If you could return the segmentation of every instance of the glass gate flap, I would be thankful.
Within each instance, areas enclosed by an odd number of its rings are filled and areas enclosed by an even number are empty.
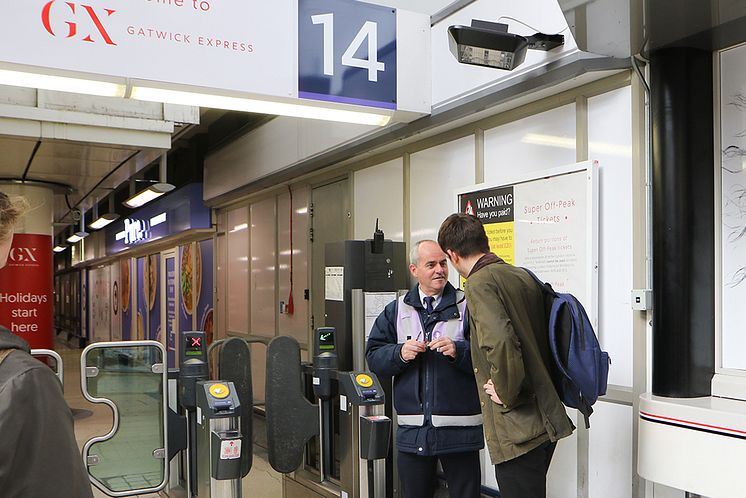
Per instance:
[[[81,386],[83,394],[90,402],[108,404],[114,412],[114,425],[108,434],[90,439],[84,446],[83,455],[91,480],[97,487],[110,496],[126,496],[157,491],[163,488],[167,482],[166,411],[167,405],[166,392],[167,372],[164,367],[165,349],[160,343],[153,341],[126,341],[128,342],[99,343],[88,346],[81,355]]]

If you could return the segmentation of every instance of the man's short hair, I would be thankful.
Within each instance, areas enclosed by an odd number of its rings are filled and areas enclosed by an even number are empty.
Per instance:
[[[410,254],[410,263],[417,266],[419,259],[419,248],[421,244],[427,242],[431,242],[437,244],[437,242],[433,240],[428,239],[424,239],[416,242],[412,247]]]
[[[483,225],[475,216],[461,213],[454,213],[447,218],[441,225],[438,234],[438,242],[444,252],[450,250],[455,252],[461,257],[467,257],[478,254],[485,254],[490,252],[489,244],[489,240],[485,232]]]

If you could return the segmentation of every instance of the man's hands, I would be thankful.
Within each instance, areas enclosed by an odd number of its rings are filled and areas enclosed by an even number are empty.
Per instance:
[[[417,356],[428,348],[455,359],[456,357],[456,346],[454,341],[447,337],[441,337],[429,343],[412,339],[408,339],[402,346],[400,353],[403,360],[407,362],[414,360]]]
[[[483,385],[483,388],[492,401],[498,404],[503,405],[502,401],[500,399],[496,393],[492,380],[490,379],[487,383]]]
[[[401,356],[404,361],[407,362],[414,360],[418,354],[426,350],[426,344],[424,341],[420,341],[412,339],[408,339],[402,346],[400,353]]]
[[[429,348],[452,358],[456,359],[456,346],[454,342],[451,338],[443,336],[429,343]]]

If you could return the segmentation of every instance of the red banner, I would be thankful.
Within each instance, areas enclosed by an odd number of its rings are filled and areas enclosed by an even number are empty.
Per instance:
[[[32,349],[52,349],[53,341],[53,270],[52,237],[47,235],[27,234],[15,234],[6,267],[0,269],[0,324],[27,341]]]

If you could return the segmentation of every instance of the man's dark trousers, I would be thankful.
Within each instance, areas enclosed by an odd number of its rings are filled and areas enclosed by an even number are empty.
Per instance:
[[[432,498],[435,492],[437,459],[441,461],[449,492],[451,498],[480,498],[481,476],[479,450],[469,452],[457,453],[434,456],[420,456],[410,453],[399,452],[397,465],[399,473],[399,477],[403,487],[403,498]]]
[[[546,498],[546,476],[557,443],[547,442],[525,454],[511,460],[495,465],[495,471],[501,498]]]

